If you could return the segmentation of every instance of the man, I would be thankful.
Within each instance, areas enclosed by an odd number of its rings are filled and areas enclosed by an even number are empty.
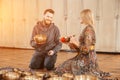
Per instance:
[[[47,68],[45,69],[50,70],[54,69],[56,60],[57,58],[57,52],[61,49],[62,45],[60,41],[59,40],[60,36],[60,32],[57,26],[52,22],[54,14],[54,11],[51,9],[46,9],[44,12],[43,19],[42,21],[38,21],[34,28],[33,27],[32,37],[30,42],[31,46],[35,49],[35,53],[34,53],[29,66],[32,69],[40,69]]]

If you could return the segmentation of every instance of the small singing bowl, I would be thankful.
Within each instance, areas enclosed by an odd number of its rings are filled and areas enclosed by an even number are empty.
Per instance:
[[[99,80],[96,76],[88,75],[79,75],[75,76],[74,80]]]

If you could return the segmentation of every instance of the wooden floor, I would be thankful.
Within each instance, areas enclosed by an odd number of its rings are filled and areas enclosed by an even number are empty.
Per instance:
[[[0,48],[0,67],[6,67],[10,66],[11,67],[25,69],[29,69],[28,66],[31,58],[34,51],[35,50],[30,50],[16,49],[12,49]],[[109,53],[110,54],[102,53],[97,53],[98,61],[99,65],[101,70],[108,72],[110,72],[113,76],[117,77],[116,76],[120,78],[120,54],[117,54],[113,53],[115,54]],[[76,55],[76,53],[68,52],[59,52],[58,54],[57,63],[56,61],[56,66],[60,64],[67,59],[68,59]]]

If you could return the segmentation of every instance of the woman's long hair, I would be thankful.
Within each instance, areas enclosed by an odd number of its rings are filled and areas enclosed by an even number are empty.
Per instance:
[[[93,19],[93,15],[90,9],[84,9],[80,14],[82,21],[83,24],[89,25],[93,26],[94,22]]]

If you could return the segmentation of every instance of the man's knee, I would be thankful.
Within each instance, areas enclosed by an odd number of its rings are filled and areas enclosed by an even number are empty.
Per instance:
[[[53,70],[54,69],[54,65],[52,64],[46,64],[44,67],[48,70]]]
[[[38,66],[33,63],[32,62],[29,66],[30,69],[39,69],[39,66]]]
[[[43,69],[43,65],[37,62],[31,62],[29,66],[30,69]]]
[[[48,57],[45,59],[44,66],[47,70],[51,70],[55,68],[54,67],[56,60],[56,55],[55,55],[51,58],[52,57]]]

